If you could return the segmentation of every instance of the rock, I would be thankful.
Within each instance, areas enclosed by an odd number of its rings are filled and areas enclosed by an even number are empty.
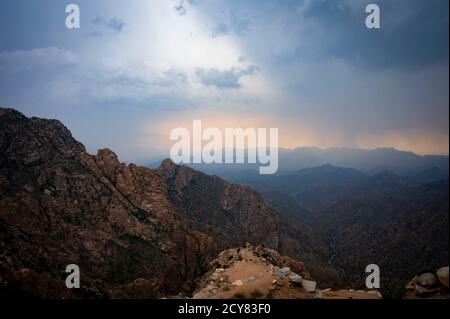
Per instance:
[[[237,280],[233,282],[232,285],[233,286],[242,286],[243,284],[243,282],[241,280]]]
[[[289,275],[291,271],[289,267],[285,267],[280,269],[279,267],[274,267],[273,270],[273,275],[277,276],[278,277],[285,277]]]
[[[433,293],[436,292],[436,289],[432,288],[428,288],[418,285],[417,285],[415,290],[415,294],[418,296],[423,297],[425,296]]]
[[[272,284],[276,284],[277,282],[277,280],[273,280],[272,283]]]
[[[427,287],[431,287],[435,286],[438,282],[438,280],[437,276],[431,273],[425,273],[421,275],[415,281],[417,285],[427,288]]]
[[[438,270],[436,274],[440,283],[446,287],[449,288],[449,267],[447,266],[448,267],[443,267]]]
[[[323,297],[322,292],[320,291],[316,291],[314,297],[316,299],[322,299]]]
[[[289,276],[289,281],[293,283],[301,283],[303,279],[302,278],[302,277],[297,274],[294,273]]]
[[[217,273],[224,273],[225,271],[226,270],[222,268],[218,268],[214,271]]]
[[[316,288],[316,282],[309,280],[302,280],[302,287],[308,292],[315,292]]]
[[[415,276],[405,287],[406,290],[415,290],[416,286],[416,280],[418,277],[419,276]]]
[[[285,267],[280,269],[280,273],[284,275],[284,276],[288,276],[290,274],[291,270],[289,267]]]
[[[213,280],[215,280],[219,279],[220,275],[217,273],[213,273],[210,278]]]

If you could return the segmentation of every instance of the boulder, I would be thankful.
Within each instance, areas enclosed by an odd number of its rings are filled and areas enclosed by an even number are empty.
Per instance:
[[[309,280],[302,280],[302,287],[308,292],[315,292],[316,288],[316,282]]]
[[[447,266],[448,267],[443,267],[439,269],[436,273],[437,276],[440,283],[446,287],[449,288],[449,267]]]
[[[436,292],[436,289],[432,288],[422,287],[424,286],[417,285],[415,289],[415,294],[420,297],[426,296],[435,292]]]
[[[289,276],[289,281],[293,283],[298,283],[298,284],[302,282],[302,277],[297,274],[293,273]]]
[[[438,277],[435,275],[431,273],[425,273],[416,278],[416,284],[423,287],[431,287],[435,286],[438,282]]]
[[[233,286],[242,286],[243,284],[243,282],[241,280],[237,280],[233,282],[232,285]]]
[[[273,270],[273,275],[277,276],[278,277],[287,277],[290,273],[291,271],[289,267],[280,268],[278,267],[274,267]]]

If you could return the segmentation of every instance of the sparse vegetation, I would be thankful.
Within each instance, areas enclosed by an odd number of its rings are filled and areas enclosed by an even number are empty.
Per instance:
[[[257,299],[263,297],[263,293],[257,289],[254,289],[251,294],[251,298],[253,299]]]

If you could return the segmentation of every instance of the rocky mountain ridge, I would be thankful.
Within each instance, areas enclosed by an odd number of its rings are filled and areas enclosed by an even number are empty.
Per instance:
[[[192,297],[194,299],[309,299],[378,299],[383,298],[378,290],[344,290],[320,289],[318,283],[314,281],[302,263],[294,259],[284,256],[273,250],[260,246],[254,246],[247,244],[240,247],[226,250],[220,253],[218,257],[209,264],[208,271],[196,281],[196,290]]]
[[[224,249],[248,242],[276,249],[283,253],[315,264],[316,273],[327,274],[330,279],[337,274],[326,264],[327,247],[304,224],[287,222],[275,211],[268,208],[260,195],[249,188],[228,183],[224,181],[166,161],[156,170],[121,163],[112,150],[102,149],[95,156],[87,153],[83,145],[76,141],[60,121],[26,117],[15,110],[0,108],[0,290],[2,295],[15,295],[46,298],[100,297],[151,298],[183,292],[189,293],[194,287],[193,280],[203,273],[209,261]],[[69,264],[79,264],[82,281],[82,290],[68,290],[64,285],[65,267]]]

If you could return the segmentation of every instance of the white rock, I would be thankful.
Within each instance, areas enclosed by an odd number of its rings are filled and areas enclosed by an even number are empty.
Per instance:
[[[297,274],[294,273],[289,276],[289,278],[290,282],[297,283],[301,283],[303,279],[302,278],[302,277]]]
[[[289,275],[291,271],[289,267],[283,267],[285,268],[281,268],[280,271],[284,276],[288,276]]]
[[[315,292],[316,288],[316,282],[309,280],[302,279],[302,285],[304,289],[308,292]]]
[[[289,267],[285,267],[280,269],[279,267],[274,267],[273,270],[273,275],[277,276],[278,277],[284,277],[288,276],[290,272],[290,268]]]
[[[240,280],[236,280],[236,281],[232,283],[232,286],[242,286],[243,284],[244,283]]]

